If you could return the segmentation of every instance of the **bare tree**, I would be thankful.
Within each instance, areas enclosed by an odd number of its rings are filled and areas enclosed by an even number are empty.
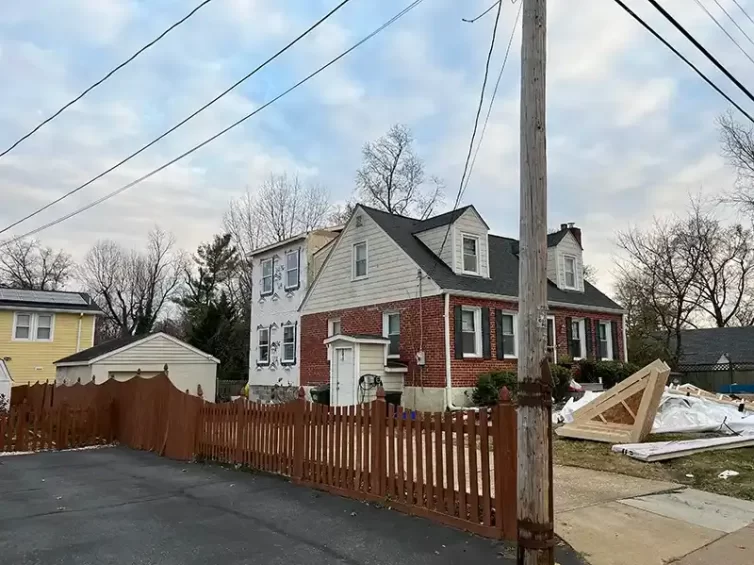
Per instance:
[[[138,335],[151,332],[166,303],[177,295],[188,260],[182,251],[176,250],[173,236],[155,227],[149,234],[146,251],[126,250],[114,241],[105,240],[97,242],[87,254],[79,270],[79,276],[87,289],[104,312],[108,324],[120,335]]]
[[[50,247],[43,246],[38,240],[32,239],[28,240],[22,239],[6,245],[0,245],[0,284],[8,287],[31,290],[59,290],[64,287],[72,272],[74,264],[70,255],[61,250],[55,251]]]
[[[597,275],[598,271],[593,265],[589,264],[585,264],[583,267],[583,276],[586,281],[593,285],[597,285]]]
[[[699,295],[699,309],[710,317],[718,328],[738,323],[741,318],[740,314],[750,319],[741,309],[747,307],[752,296],[752,273],[754,269],[754,243],[752,231],[739,224],[724,226],[701,201],[693,201],[690,216],[681,225],[681,244],[687,256],[687,261],[698,259],[700,272],[692,283]]]
[[[737,181],[735,189],[725,198],[750,214],[754,214],[754,127],[736,121],[731,113],[727,113],[720,116],[718,120],[721,134],[722,153],[737,172]]]
[[[423,219],[428,218],[442,201],[444,185],[440,179],[435,177],[426,178],[423,161],[414,153],[412,145],[413,139],[411,132],[406,126],[398,124],[391,127],[387,134],[374,142],[366,143],[362,149],[363,161],[362,167],[358,170],[356,182],[360,197],[366,203],[381,208],[390,213],[417,217]]]
[[[676,363],[681,351],[681,330],[695,325],[694,318],[701,300],[696,283],[701,274],[701,259],[688,253],[684,234],[677,220],[662,222],[656,219],[650,230],[642,231],[636,228],[618,234],[618,245],[627,253],[627,259],[619,267],[618,280],[626,286],[643,289],[641,297],[657,316],[658,324],[666,333],[666,349],[672,352]]]

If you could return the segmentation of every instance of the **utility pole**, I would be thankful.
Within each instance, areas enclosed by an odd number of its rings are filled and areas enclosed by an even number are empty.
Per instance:
[[[521,349],[518,360],[519,397],[518,402],[518,548],[517,565],[554,565],[554,549],[552,481],[551,383],[546,350],[547,298],[547,248],[546,237],[547,215],[546,99],[546,0],[522,0],[523,4],[522,34],[521,139],[519,302],[518,329]]]

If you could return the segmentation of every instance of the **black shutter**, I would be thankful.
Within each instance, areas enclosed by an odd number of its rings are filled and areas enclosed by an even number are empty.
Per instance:
[[[594,355],[592,324],[592,320],[588,318],[585,318],[584,321],[586,345],[586,355],[587,359],[593,359]]]
[[[573,344],[572,321],[572,317],[566,317],[565,320],[566,327],[567,347],[568,354],[573,357]]]
[[[481,308],[481,313],[483,356],[484,359],[492,359],[491,351],[490,320],[490,309],[486,307]]]
[[[454,306],[454,318],[455,340],[455,346],[454,357],[457,359],[463,359],[463,346],[462,323],[462,306]]]
[[[615,320],[611,322],[612,340],[612,344],[613,360],[621,360],[619,353],[619,343],[618,324]]]
[[[595,325],[596,341],[596,360],[600,361],[605,356],[607,352],[602,352],[602,342],[600,338],[600,333],[599,329],[601,322],[597,321]]]
[[[503,330],[502,327],[502,311],[499,309],[495,309],[496,338],[497,359],[503,359],[504,357]]]
[[[301,276],[301,248],[299,248],[297,252],[298,253],[297,270],[297,278],[295,288],[296,289],[300,288]]]

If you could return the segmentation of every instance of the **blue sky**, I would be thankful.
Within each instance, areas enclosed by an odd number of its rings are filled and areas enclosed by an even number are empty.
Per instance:
[[[40,234],[42,242],[69,250],[79,259],[98,238],[112,238],[137,247],[155,223],[172,232],[188,251],[221,229],[222,215],[231,199],[258,186],[270,172],[292,172],[328,187],[333,202],[350,197],[363,143],[381,135],[396,121],[411,126],[428,172],[446,180],[450,207],[459,181],[476,106],[494,14],[472,25],[461,22],[487,8],[492,0],[425,0],[419,7],[328,71],[206,148],[108,202]],[[612,2],[605,0],[549,0],[548,89],[549,226],[572,221],[583,228],[586,261],[596,265],[601,286],[609,291],[615,257],[614,231],[684,210],[690,194],[717,195],[731,188],[736,178],[721,156],[715,120],[728,104]],[[0,223],[4,226],[106,169],[229,86],[336,4],[336,0],[214,0],[182,26],[10,154],[0,159]],[[198,0],[43,0],[8,3],[0,20],[0,146],[5,147],[199,3]],[[21,233],[81,206],[151,170],[233,122],[336,55],[406,6],[410,0],[353,0],[322,27],[208,111],[114,173],[15,229]],[[464,203],[476,204],[495,233],[516,237],[518,230],[519,29]],[[751,76],[751,64],[694,3],[686,0],[666,0],[662,3],[740,78]],[[628,0],[631,5],[744,104],[721,75],[691,50],[645,0]],[[491,75],[497,74],[518,6],[504,1]],[[754,27],[730,0],[720,1],[752,36]],[[730,23],[721,19],[746,49],[754,50]],[[711,0],[702,0],[714,14],[724,17]],[[739,2],[754,15],[754,1]]]

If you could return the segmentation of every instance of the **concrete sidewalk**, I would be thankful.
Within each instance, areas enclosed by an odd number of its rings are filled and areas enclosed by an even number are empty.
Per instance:
[[[742,565],[751,563],[754,541],[754,503],[686,488],[680,485],[572,467],[555,467],[555,532],[593,565],[663,565],[676,562],[680,565]]]

